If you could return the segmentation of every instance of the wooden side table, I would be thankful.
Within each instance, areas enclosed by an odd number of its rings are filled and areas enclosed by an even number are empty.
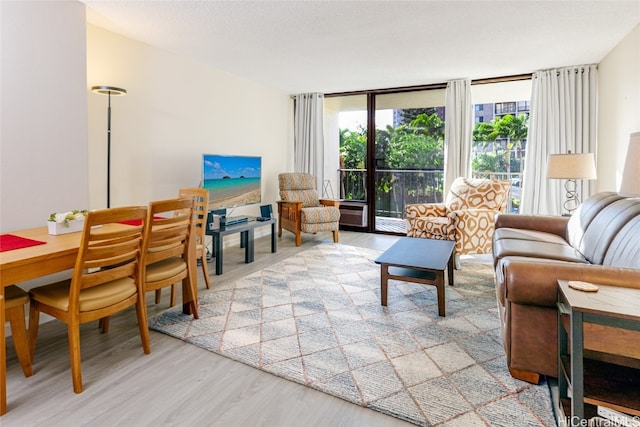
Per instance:
[[[572,421],[585,419],[585,408],[590,416],[595,415],[598,405],[640,418],[640,369],[605,361],[595,353],[588,358],[584,358],[584,323],[590,323],[640,331],[640,289],[600,285],[598,292],[584,292],[570,288],[567,280],[558,280],[558,362],[559,418]],[[569,316],[569,327],[565,329],[562,316]],[[629,342],[629,346],[640,344]]]

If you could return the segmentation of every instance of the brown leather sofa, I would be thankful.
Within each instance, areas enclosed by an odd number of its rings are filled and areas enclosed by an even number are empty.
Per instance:
[[[538,382],[540,374],[557,378],[557,279],[576,280],[615,286],[640,288],[640,196],[632,197],[613,192],[603,192],[595,195],[584,202],[571,217],[501,214],[496,217],[493,241],[493,256],[496,278],[496,288],[502,334],[509,370],[514,377],[531,382]],[[585,349],[616,354],[628,363],[640,362],[640,332],[585,324]]]

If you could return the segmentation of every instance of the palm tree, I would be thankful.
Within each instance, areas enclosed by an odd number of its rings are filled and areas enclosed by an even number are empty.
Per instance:
[[[491,123],[478,123],[474,130],[474,141],[485,148],[492,142],[496,142],[499,139],[506,139],[504,154],[504,162],[507,174],[511,172],[511,152],[515,147],[517,157],[521,159],[522,153],[522,141],[527,137],[528,131],[528,116],[524,114],[514,117],[511,113],[504,116],[494,118]]]

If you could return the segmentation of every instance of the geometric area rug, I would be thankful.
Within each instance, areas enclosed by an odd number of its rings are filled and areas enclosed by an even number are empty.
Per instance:
[[[534,385],[514,379],[508,373],[501,340],[492,269],[487,264],[467,262],[455,274],[455,286],[446,286],[446,317],[438,317],[436,287],[389,280],[387,308],[380,305],[380,267],[373,262],[382,252],[341,244],[322,244],[231,283],[221,283],[199,294],[199,320],[183,315],[179,306],[149,318],[151,328],[255,368],[420,426],[556,426],[547,384]]]

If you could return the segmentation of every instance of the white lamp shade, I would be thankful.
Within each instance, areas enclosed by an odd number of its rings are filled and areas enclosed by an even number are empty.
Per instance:
[[[636,132],[631,134],[625,162],[620,190],[620,192],[625,193],[640,195],[640,132]]]
[[[566,154],[551,154],[548,156],[547,169],[547,178],[552,179],[596,179],[597,177],[594,157],[593,153],[570,153]]]

